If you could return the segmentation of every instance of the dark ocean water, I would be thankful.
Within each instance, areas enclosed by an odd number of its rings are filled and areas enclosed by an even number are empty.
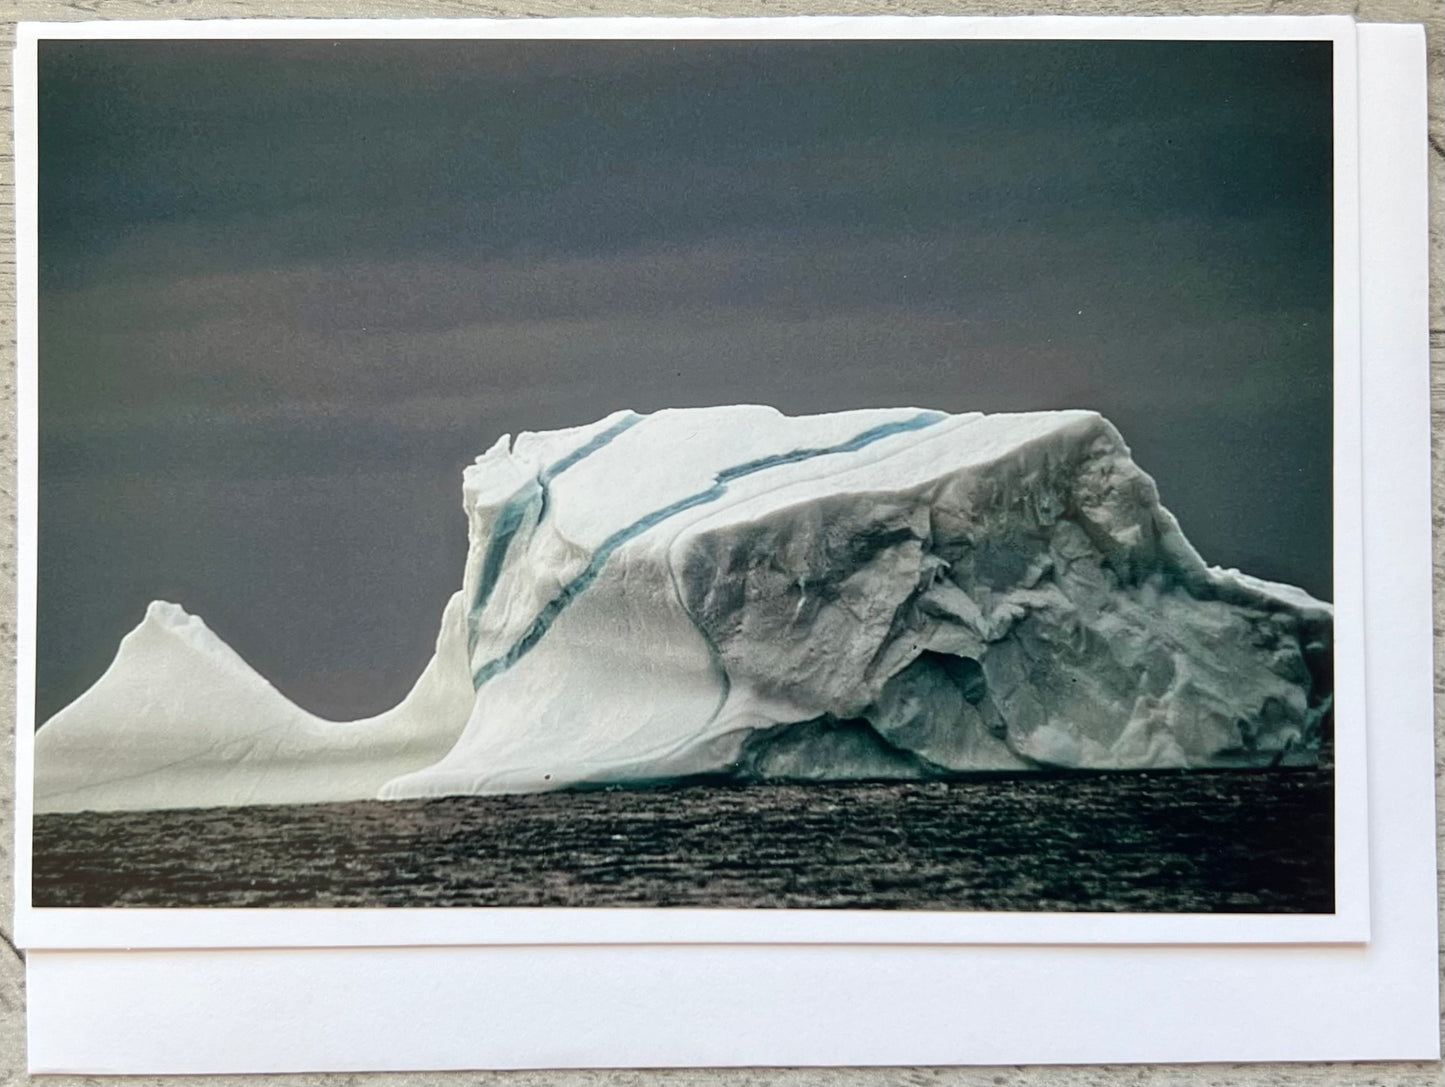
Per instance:
[[[1328,913],[1333,911],[1333,774],[1328,768],[1247,771],[1013,776],[920,784],[691,786],[410,801],[37,816],[34,827],[34,903],[39,906],[644,906]]]

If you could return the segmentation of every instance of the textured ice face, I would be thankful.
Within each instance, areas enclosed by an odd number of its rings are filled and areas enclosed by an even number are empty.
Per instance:
[[[707,774],[762,778],[924,777],[971,770],[1247,765],[1314,757],[1329,709],[1330,608],[1297,591],[1205,566],[1112,426],[1092,412],[952,416],[910,409],[788,419],[767,408],[740,407],[614,416],[543,447],[519,440],[504,470],[515,487],[471,508],[472,525],[508,527],[473,534],[473,566],[502,572],[468,580],[476,702],[466,733],[441,763],[388,784],[383,796],[527,790]],[[490,477],[496,450],[472,472]]]
[[[1296,589],[1205,566],[1112,426],[1089,411],[957,416],[909,408],[789,418],[767,407],[738,407],[613,414],[588,427],[500,439],[464,476],[470,547],[461,593],[449,609],[436,659],[408,702],[384,717],[345,726],[319,722],[289,704],[211,635],[182,638],[188,652],[134,650],[162,628],[205,627],[182,613],[152,612],[98,685],[42,729],[37,740],[37,803],[54,808],[316,800],[523,791],[719,774],[741,780],[923,778],[976,770],[1257,765],[1315,757],[1331,711],[1331,609]],[[194,751],[187,768],[161,761],[179,734]],[[203,649],[216,663],[199,670],[187,662]],[[246,725],[217,707],[244,704]]]

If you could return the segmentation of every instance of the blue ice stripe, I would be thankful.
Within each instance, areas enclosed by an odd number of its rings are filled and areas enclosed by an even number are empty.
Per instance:
[[[541,492],[535,481],[531,481],[524,490],[507,501],[499,511],[492,528],[475,595],[468,616],[468,633],[469,651],[475,651],[480,617],[497,583],[508,550],[529,506]]]
[[[545,470],[540,478],[544,487],[576,464],[599,450],[642,420],[643,416],[633,413],[629,413]]]
[[[947,417],[945,412],[926,412],[907,420],[882,424],[864,431],[845,442],[830,446],[807,448],[764,457],[722,470],[716,477],[719,482],[726,483],[773,467],[799,462],[819,456],[857,451],[883,438],[929,426]]]
[[[475,651],[481,615],[495,589],[508,551],[529,507],[540,498],[539,521],[546,511],[549,484],[563,473],[602,448],[644,418],[636,413],[630,413],[541,472],[536,479],[503,504],[493,524],[474,599],[469,609],[467,626],[468,630],[469,653]]]
[[[587,567],[546,604],[524,633],[505,654],[488,662],[473,674],[474,688],[479,688],[525,656],[544,636],[565,609],[593,584],[612,555],[623,545],[681,512],[715,501],[727,492],[727,483],[765,470],[821,456],[856,451],[887,437],[924,428],[950,417],[943,412],[925,412],[906,420],[875,426],[844,442],[830,446],[801,449],[756,459],[719,471],[711,487],[678,500],[648,514],[608,536],[596,549]]]

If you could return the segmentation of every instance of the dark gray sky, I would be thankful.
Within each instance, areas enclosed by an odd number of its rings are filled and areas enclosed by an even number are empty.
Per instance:
[[[761,401],[793,413],[894,405],[989,411],[1087,406],[1112,418],[1204,557],[1331,596],[1331,135],[1329,43],[774,42],[134,42],[43,42],[40,55],[41,437],[38,716],[42,721],[94,682],[151,598],[169,598],[196,612],[286,694],[328,717],[374,713],[401,697],[430,653],[443,601],[459,584],[465,545],[459,472],[502,432],[582,424],[615,409]]]

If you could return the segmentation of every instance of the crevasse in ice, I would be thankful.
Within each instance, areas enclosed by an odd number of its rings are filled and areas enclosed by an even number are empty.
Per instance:
[[[325,723],[289,703],[193,617],[157,603],[95,686],[36,734],[36,810],[135,808],[502,793],[707,776],[743,780],[925,779],[981,770],[1238,766],[1314,758],[1331,712],[1332,609],[1298,589],[1207,566],[1189,544],[1115,429],[1096,413],[1077,411],[982,415],[891,408],[790,418],[763,406],[616,413],[588,427],[502,438],[464,474],[470,545],[462,589],[447,608],[434,660],[402,705],[367,722]]]

